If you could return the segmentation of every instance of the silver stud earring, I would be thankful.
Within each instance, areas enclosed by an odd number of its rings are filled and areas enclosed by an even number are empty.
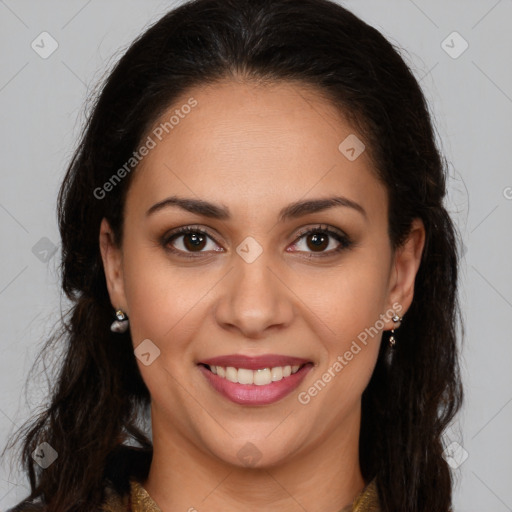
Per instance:
[[[395,352],[396,338],[395,340],[394,334],[395,328],[398,328],[403,317],[399,317],[396,312],[392,319],[395,324],[391,330],[391,334],[389,338],[388,345],[388,349],[385,353],[384,356],[387,366],[390,367],[392,366],[394,360]]]
[[[396,340],[394,336],[395,327],[396,328],[398,328],[403,318],[395,314],[392,318],[393,322],[399,325],[395,325],[391,331],[391,335],[389,339],[389,347],[393,349],[394,348],[396,344]]]
[[[111,324],[110,328],[112,332],[119,333],[123,333],[127,331],[129,324],[128,318],[124,312],[120,308],[115,314],[117,319]]]

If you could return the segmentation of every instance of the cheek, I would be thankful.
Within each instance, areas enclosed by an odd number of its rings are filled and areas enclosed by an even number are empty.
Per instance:
[[[124,261],[125,283],[125,292],[130,312],[130,325],[133,341],[135,345],[142,339],[149,338],[161,347],[165,340],[172,339],[174,347],[183,336],[178,336],[193,320],[202,303],[201,299],[214,284],[214,277],[205,272],[200,277],[198,269],[173,267],[161,253],[161,249],[157,248],[145,249],[133,249],[128,246],[126,252],[127,256]]]
[[[338,267],[315,279],[303,278],[297,283],[301,294],[308,297],[307,301],[328,328],[326,332],[330,333],[334,344],[341,343],[342,347],[349,340],[357,337],[359,333],[375,324],[387,307],[388,283],[389,278],[387,260],[378,258],[360,251],[347,259]]]
[[[181,380],[187,371],[183,364],[183,360],[189,360],[187,351],[191,349],[190,342],[204,315],[204,297],[216,281],[206,273],[203,279],[192,278],[194,270],[174,267],[159,253],[159,248],[139,249],[127,247],[124,263],[125,277],[125,292],[130,314],[130,330],[133,344],[135,348],[144,340],[149,339],[160,351],[159,355],[147,366],[138,360],[137,363],[143,379],[149,389],[154,403],[165,408],[181,410],[187,407],[176,379]]]
[[[339,396],[356,397],[361,394],[369,381],[377,360],[384,324],[382,316],[387,314],[387,260],[370,256],[365,258],[360,254],[356,261],[347,261],[344,268],[340,267],[326,282],[325,292],[317,294],[316,311],[327,329],[322,329],[322,339],[327,355],[319,369],[320,387],[325,384],[334,391],[326,400],[335,404]]]
[[[319,417],[323,417],[326,424],[332,421],[336,424],[344,418],[349,412],[354,410],[370,380],[376,364],[382,337],[380,325],[376,325],[383,310],[377,307],[368,307],[368,303],[361,302],[365,294],[354,295],[352,300],[342,300],[338,314],[334,315],[328,320],[334,328],[335,334],[322,338],[326,355],[322,360],[309,387],[301,390],[305,393],[299,397],[302,404],[313,402]]]

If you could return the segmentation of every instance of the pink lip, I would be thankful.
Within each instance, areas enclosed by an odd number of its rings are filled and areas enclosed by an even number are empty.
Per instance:
[[[249,356],[233,354],[229,354],[231,355],[219,356],[200,361],[202,363],[211,366],[233,367],[238,369],[242,368],[254,370],[265,368],[270,368],[290,365],[290,366],[306,364],[311,361],[300,358],[281,355],[265,354],[258,356]]]
[[[245,359],[241,365],[237,364],[226,364],[226,359],[221,357],[208,360],[209,361],[214,361],[217,366],[231,366],[241,368],[255,369],[268,367],[283,366],[289,365],[291,360],[295,364],[303,365],[296,373],[277,381],[264,386],[234,383],[211,372],[207,367],[200,363],[198,367],[213,388],[223,396],[235,403],[243,405],[267,405],[276,402],[289,394],[298,387],[313,366],[313,364],[301,359],[285,357],[287,364],[275,364],[275,359],[253,358]],[[236,361],[230,358],[229,363],[233,363]],[[253,367],[247,367],[247,362]],[[240,357],[235,360],[240,362]],[[273,364],[265,364],[270,361]],[[203,364],[215,364],[205,362]],[[263,360],[267,362],[262,365]],[[217,362],[222,360],[222,364]]]

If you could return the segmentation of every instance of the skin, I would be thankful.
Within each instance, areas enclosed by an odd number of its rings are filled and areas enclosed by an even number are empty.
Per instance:
[[[107,220],[102,220],[100,244],[112,306],[128,313],[134,349],[147,338],[160,349],[160,356],[147,366],[137,359],[142,376],[150,392],[154,455],[148,478],[143,485],[162,510],[237,511],[243,510],[288,511],[337,511],[350,503],[366,484],[360,472],[358,446],[362,396],[376,363],[382,332],[372,337],[357,355],[306,405],[298,402],[298,393],[311,387],[350,347],[359,334],[376,323],[381,315],[398,303],[403,317],[411,303],[425,237],[424,225],[416,219],[406,243],[393,253],[387,234],[387,190],[375,176],[368,149],[351,162],[338,150],[339,143],[352,133],[364,138],[315,90],[289,82],[264,86],[238,81],[227,81],[192,89],[161,118],[165,120],[192,95],[199,103],[144,159],[133,175],[125,204],[124,237],[120,248],[115,245]],[[302,357],[315,364],[297,390],[272,405],[252,406],[234,404],[213,390],[196,365],[201,359],[234,353],[252,355],[271,353]],[[335,207],[279,223],[280,209],[298,200],[335,196],[344,196],[362,205],[367,216],[350,207]],[[197,215],[173,206],[145,215],[150,206],[172,195],[202,199],[230,208],[231,219],[219,220]],[[178,236],[168,245],[200,256],[190,260],[168,252],[160,239],[172,229],[188,225],[204,227],[211,236],[195,253],[192,244],[184,245],[186,235]],[[354,243],[337,254],[321,257],[341,244],[333,237],[316,252],[310,236],[296,237],[300,229],[325,225],[345,232]],[[262,246],[262,255],[248,264],[235,250],[250,235]],[[255,446],[260,459],[250,467],[236,453],[249,442]],[[382,330],[394,328],[389,315]]]

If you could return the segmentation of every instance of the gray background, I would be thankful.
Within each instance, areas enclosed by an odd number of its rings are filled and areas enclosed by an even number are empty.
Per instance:
[[[464,239],[465,253],[461,268],[461,298],[467,330],[462,357],[466,402],[457,422],[446,433],[446,444],[455,443],[455,512],[512,511],[512,443],[509,436],[512,417],[512,349],[509,326],[512,310],[511,222],[512,216],[512,180],[510,148],[512,139],[512,0],[351,0],[343,4],[384,33],[394,43],[406,49],[403,54],[421,82],[434,114],[439,140],[450,167],[448,205]],[[85,98],[128,45],[148,25],[173,6],[172,1],[140,0],[80,0],[54,1],[0,0],[0,138],[2,142],[0,202],[1,265],[0,270],[1,351],[0,368],[0,449],[10,434],[48,398],[42,382],[32,382],[25,394],[24,385],[31,363],[66,303],[61,297],[58,286],[59,240],[55,210],[57,190],[84,119]],[[10,507],[27,494],[28,486],[25,478],[3,460],[0,469],[0,511]],[[56,52],[44,59],[30,45],[45,30],[59,43]],[[470,47],[458,57],[466,40]],[[449,36],[455,30],[463,37]]]

